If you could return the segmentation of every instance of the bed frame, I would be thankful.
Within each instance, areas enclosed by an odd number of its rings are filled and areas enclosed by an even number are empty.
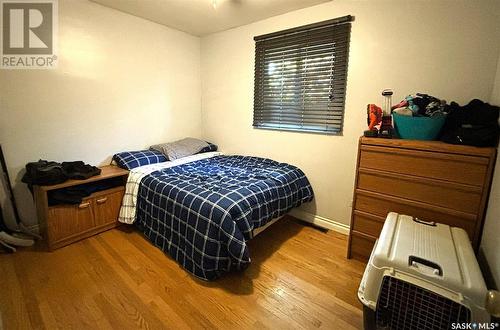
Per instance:
[[[284,217],[284,215],[273,219],[263,226],[260,227],[253,230],[253,237],[255,237],[269,227]]]

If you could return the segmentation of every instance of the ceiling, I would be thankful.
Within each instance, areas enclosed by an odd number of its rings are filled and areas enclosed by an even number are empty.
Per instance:
[[[299,9],[330,1],[332,0],[215,0],[215,9],[213,0],[90,0],[102,5],[122,11],[197,36],[202,36],[240,26]]]

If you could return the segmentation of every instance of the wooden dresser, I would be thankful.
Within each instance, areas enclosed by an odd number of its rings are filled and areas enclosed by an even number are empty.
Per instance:
[[[392,211],[413,216],[425,221],[433,221],[463,228],[467,232],[476,251],[479,247],[486,207],[496,155],[496,148],[480,148],[447,144],[437,141],[424,141],[372,138],[361,137],[359,143],[357,169],[353,201],[348,252],[348,257],[366,261],[381,230],[387,213]]]
[[[115,166],[103,166],[101,170],[101,174],[85,180],[69,180],[63,183],[49,186],[34,186],[34,196],[41,233],[46,241],[49,250],[53,250],[98,233],[115,227],[119,224],[117,220],[119,211],[124,193],[128,172]],[[77,187],[81,185],[94,185],[103,184],[111,187],[93,193],[89,196],[84,198],[80,204],[61,204],[49,206],[49,196],[52,192],[70,187]]]

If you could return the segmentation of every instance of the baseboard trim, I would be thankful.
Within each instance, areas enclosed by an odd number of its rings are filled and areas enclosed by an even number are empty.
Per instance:
[[[350,226],[318,215],[316,215],[297,209],[293,209],[289,214],[299,219],[304,221],[329,230],[333,230],[342,234],[347,235],[349,234]],[[39,233],[39,226],[40,225],[36,224],[25,226],[35,233]]]
[[[338,232],[345,235],[349,234],[350,227],[347,225],[327,218],[297,209],[293,209],[290,213],[290,215],[297,218],[320,227]]]

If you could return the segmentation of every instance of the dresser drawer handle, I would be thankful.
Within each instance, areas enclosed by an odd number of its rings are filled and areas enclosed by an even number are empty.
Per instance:
[[[105,198],[97,199],[97,203],[100,204],[102,204],[106,202],[108,198],[107,197],[103,197]]]
[[[77,207],[80,209],[88,208],[90,205],[90,203],[88,202],[84,202],[86,203],[82,203]]]

